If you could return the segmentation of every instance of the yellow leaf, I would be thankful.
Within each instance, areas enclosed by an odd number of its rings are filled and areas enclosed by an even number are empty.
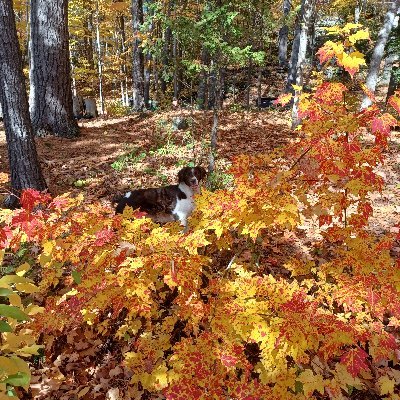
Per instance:
[[[28,293],[35,293],[39,291],[39,288],[33,284],[31,283],[17,283],[16,285],[16,289],[21,292]]]
[[[44,345],[34,345],[30,346],[26,346],[22,348],[15,352],[21,355],[27,356],[32,355],[38,355],[38,351],[42,348],[44,348]]]
[[[165,364],[161,364],[153,371],[153,375],[154,375],[156,380],[155,387],[157,390],[161,390],[167,387],[168,385],[168,376],[167,374],[168,370]]]
[[[22,303],[21,298],[17,293],[13,293],[8,296],[10,305],[15,306],[20,308],[22,307]]]
[[[14,355],[9,357],[0,356],[0,376],[4,374],[8,376],[16,374],[19,372],[22,372],[29,376],[29,381],[31,376],[30,370],[28,364],[24,360]],[[30,385],[26,385],[22,387],[27,391]],[[12,398],[7,397],[8,400]],[[1,395],[0,400],[2,400]]]
[[[31,267],[29,263],[25,263],[21,265],[16,269],[16,275],[21,276],[22,276],[28,271],[32,268]]]
[[[320,375],[314,375],[313,371],[309,369],[307,369],[304,371],[298,376],[296,380],[300,381],[303,385],[303,391],[306,396],[310,396],[314,390],[316,390],[321,394],[325,393],[324,392],[325,386],[323,377]]]
[[[348,39],[349,40],[351,44],[353,44],[360,40],[365,40],[369,39],[369,34],[368,30],[360,30],[356,32],[356,33],[349,36]]]
[[[302,90],[302,86],[297,85],[293,84],[292,86],[295,91],[301,91]]]
[[[36,315],[36,314],[44,312],[45,308],[32,304],[26,307],[24,311],[29,315]]]
[[[383,395],[389,394],[393,394],[394,390],[395,382],[395,380],[391,379],[387,376],[383,376],[378,379],[378,383],[380,388],[380,394]]]
[[[8,287],[4,285],[8,285],[12,283],[30,283],[34,282],[32,280],[21,276],[15,275],[6,275],[1,278],[0,279],[0,287]]]
[[[84,388],[78,392],[78,398],[80,398],[87,394],[89,392],[90,388],[90,386],[88,386]]]

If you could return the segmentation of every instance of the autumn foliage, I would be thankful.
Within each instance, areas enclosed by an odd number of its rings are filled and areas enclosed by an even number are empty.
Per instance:
[[[368,194],[380,190],[384,182],[375,169],[382,161],[390,130],[396,123],[395,117],[374,105],[360,113],[357,100],[343,84],[324,82],[311,94],[300,94],[300,114],[302,124],[290,148],[266,155],[237,157],[231,171],[235,178],[234,190],[205,191],[196,199],[197,208],[190,221],[190,231],[184,234],[176,223],[161,227],[130,209],[117,216],[110,209],[97,204],[83,205],[82,198],[72,198],[67,194],[53,199],[33,191],[26,191],[22,198],[23,208],[14,212],[2,210],[0,237],[5,263],[19,263],[22,248],[26,257],[15,274],[0,283],[0,287],[25,292],[18,307],[29,316],[29,322],[13,324],[14,332],[3,331],[2,357],[26,356],[24,334],[45,346],[45,372],[56,390],[65,382],[74,379],[73,392],[80,399],[102,398],[113,387],[124,398],[140,399],[161,393],[166,399],[304,399],[319,398],[344,399],[355,391],[369,391],[397,399],[400,385],[398,333],[400,326],[400,261],[392,258],[390,252],[394,237],[376,237],[366,229],[372,209]],[[294,238],[304,220],[315,218],[319,221],[320,234],[307,254],[297,250]],[[16,372],[0,367],[0,391],[15,386],[15,393],[23,394],[17,382],[6,383],[9,376]],[[394,97],[389,103],[398,111],[399,97]],[[329,52],[324,55],[324,63],[335,57]],[[37,387],[46,380],[43,376],[35,381]],[[32,310],[33,304],[43,306],[42,310]],[[19,277],[24,277],[23,285],[17,287]]]

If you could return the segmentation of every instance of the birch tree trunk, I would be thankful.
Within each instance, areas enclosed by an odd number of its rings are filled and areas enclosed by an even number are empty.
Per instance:
[[[22,60],[17,35],[14,15],[12,7],[12,0],[0,0],[0,55],[0,102],[2,107],[7,143],[11,183],[13,194],[6,199],[5,203],[6,207],[15,207],[18,203],[18,196],[21,190],[31,188],[41,191],[47,189],[38,160],[29,113],[29,109],[24,76],[22,70]]]
[[[132,0],[132,17],[133,33],[134,37],[133,42],[133,52],[132,75],[133,80],[132,84],[133,88],[133,109],[136,111],[142,111],[145,105],[144,102],[144,65],[143,52],[141,47],[140,30],[141,26],[143,23],[143,4],[142,0]]]
[[[284,24],[279,31],[278,46],[279,67],[286,68],[288,67],[287,53],[288,37],[288,27],[286,21],[290,11],[291,4],[290,0],[283,0],[283,6]]]
[[[31,56],[30,73],[30,103],[32,124],[36,134],[41,135],[51,134],[57,136],[70,138],[78,135],[79,131],[77,123],[73,116],[71,80],[69,56],[67,0],[31,0],[31,29],[30,52]]]
[[[99,4],[97,0],[96,2],[96,43],[97,55],[98,71],[99,87],[100,109],[100,114],[104,114],[105,110],[104,104],[103,87],[103,66],[102,53],[100,33],[100,23],[99,8]]]
[[[295,64],[290,66],[295,79],[294,83],[302,88],[303,84],[304,67],[307,49],[307,44],[309,36],[309,32],[310,22],[312,21],[315,10],[315,0],[302,0],[301,8],[299,18],[298,52],[296,56],[291,58]],[[294,129],[300,122],[298,115],[298,101],[299,101],[297,93],[294,98],[292,112],[292,128]]]
[[[400,0],[395,0],[390,3],[389,8],[386,14],[384,19],[384,23],[378,35],[377,41],[374,48],[366,80],[366,85],[369,90],[373,93],[375,92],[379,74],[380,66],[384,53],[385,47],[391,32],[392,31],[396,16],[400,10]],[[364,109],[370,106],[372,103],[371,99],[365,95],[361,105],[361,109]]]

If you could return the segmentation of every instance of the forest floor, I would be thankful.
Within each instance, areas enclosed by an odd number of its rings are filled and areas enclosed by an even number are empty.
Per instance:
[[[191,113],[186,110],[143,114],[117,118],[86,120],[80,120],[81,136],[73,140],[50,137],[36,139],[38,153],[50,192],[54,195],[69,192],[76,194],[83,191],[87,202],[99,201],[111,205],[112,198],[116,195],[132,188],[156,186],[175,183],[177,171],[182,167],[191,163],[207,166],[209,136],[212,123],[212,113],[198,111]],[[275,111],[231,112],[225,111],[221,113],[219,123],[219,142],[217,167],[220,172],[214,186],[219,187],[229,183],[229,175],[225,173],[231,162],[232,157],[241,154],[266,153],[291,141],[295,135],[289,129],[285,113]],[[390,231],[399,220],[400,212],[400,133],[392,131],[384,165],[378,169],[387,183],[382,193],[375,193],[371,195],[375,215],[370,220],[370,229],[378,234]],[[7,150],[3,126],[0,122],[0,172],[8,173]],[[185,130],[174,130],[173,126],[175,118],[186,117],[190,126]]]
[[[100,202],[111,207],[112,197],[131,188],[157,186],[176,182],[176,174],[181,167],[190,163],[207,166],[208,145],[213,115],[209,112],[193,112],[180,110],[171,112],[153,113],[118,118],[100,119],[80,122],[82,136],[73,140],[51,137],[37,138],[36,142],[40,160],[50,191],[54,195],[70,192],[74,194],[84,193],[86,202]],[[290,142],[295,137],[288,126],[286,114],[278,111],[230,112],[226,111],[221,113],[219,124],[218,179],[214,186],[230,185],[228,170],[232,157],[241,154],[267,153]],[[118,368],[116,360],[120,359],[119,346],[112,354],[102,353],[97,349],[93,358],[81,356],[78,346],[86,340],[75,345],[65,343],[58,348],[60,356],[66,371],[75,371],[74,376],[66,372],[67,381],[55,364],[49,363],[33,372],[31,389],[33,398],[39,400],[54,398],[67,399],[80,388],[86,387],[89,378],[92,386],[100,384],[107,388],[114,386],[114,373]],[[391,135],[389,146],[385,154],[385,163],[379,169],[379,173],[385,178],[386,184],[382,193],[371,194],[374,211],[369,227],[373,233],[380,235],[394,230],[400,215],[400,132],[393,131]],[[306,220],[297,232],[284,232],[282,238],[267,244],[261,251],[264,270],[259,273],[273,271],[274,276],[288,277],[284,262],[295,253],[303,258],[310,254],[311,244],[318,236],[318,220]],[[0,124],[0,172],[8,173],[7,152],[3,125]],[[173,130],[173,119],[183,116],[192,121],[187,130]],[[377,399],[374,393],[354,392],[350,399]],[[392,250],[400,255],[400,246]],[[228,263],[221,254],[221,263]],[[244,260],[247,255],[244,251],[241,256]]]

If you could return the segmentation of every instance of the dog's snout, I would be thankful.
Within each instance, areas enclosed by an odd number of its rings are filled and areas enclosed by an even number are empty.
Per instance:
[[[191,178],[190,181],[190,183],[195,184],[197,184],[197,179],[195,178]]]

